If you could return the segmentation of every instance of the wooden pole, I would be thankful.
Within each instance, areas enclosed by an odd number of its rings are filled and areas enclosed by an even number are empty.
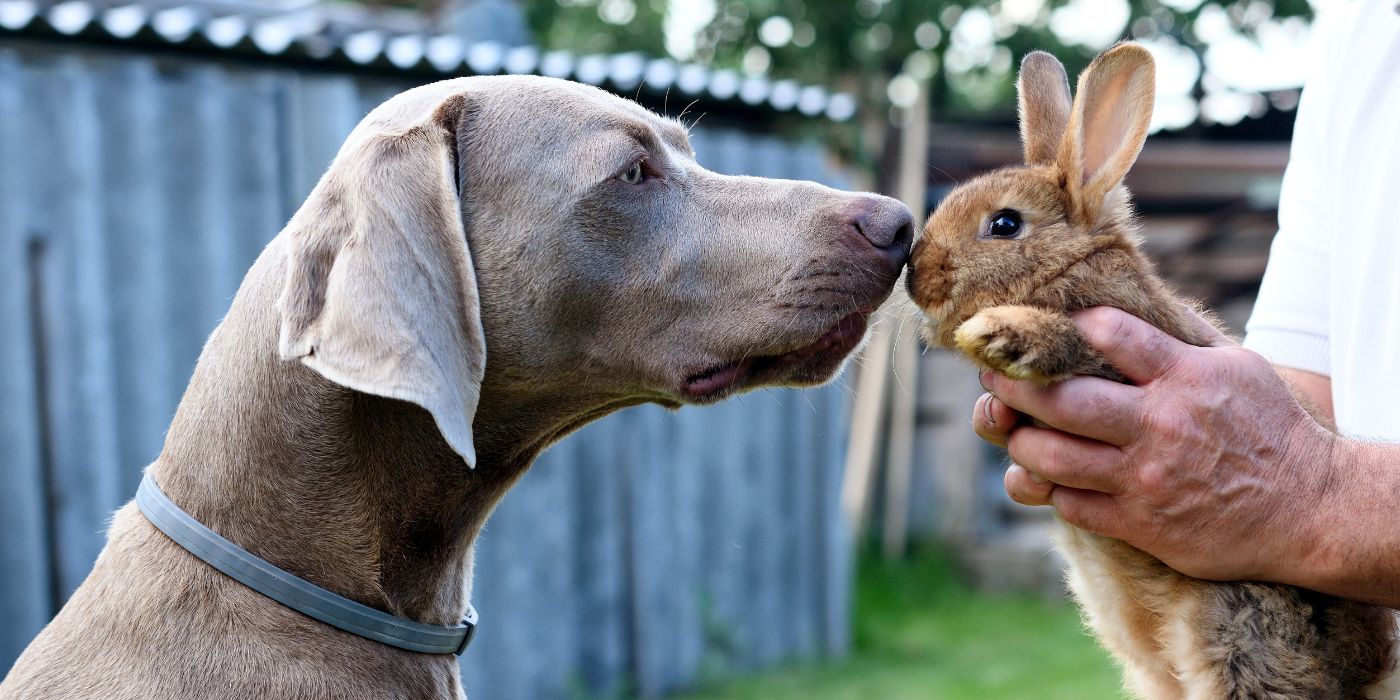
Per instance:
[[[855,541],[859,542],[866,524],[878,455],[878,441],[885,389],[888,383],[891,337],[887,329],[890,324],[887,317],[884,323],[878,324],[862,354],[864,362],[857,377],[851,427],[842,486],[842,510],[851,526]],[[888,312],[880,311],[882,318]]]
[[[909,538],[909,516],[917,402],[919,357],[918,320],[914,306],[905,293],[905,285],[900,284],[886,308],[898,316],[890,331],[896,335],[892,344],[894,374],[890,402],[890,431],[886,450],[887,472],[884,506],[882,549],[887,559],[904,556]],[[921,223],[926,208],[928,129],[928,83],[920,81],[913,104],[903,111],[897,191],[899,198],[914,212],[917,222]]]

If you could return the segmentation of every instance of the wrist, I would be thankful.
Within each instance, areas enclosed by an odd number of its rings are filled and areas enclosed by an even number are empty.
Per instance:
[[[1356,443],[1317,426],[1324,435],[1312,459],[1292,466],[1300,474],[1311,479],[1312,483],[1304,491],[1292,516],[1300,528],[1290,555],[1280,558],[1279,565],[1288,569],[1279,580],[1319,591],[1336,591],[1348,587],[1347,579],[1354,575],[1353,555],[1358,524],[1350,524],[1345,521],[1356,512],[1346,504],[1354,501],[1347,492],[1361,481],[1353,477],[1359,464]]]

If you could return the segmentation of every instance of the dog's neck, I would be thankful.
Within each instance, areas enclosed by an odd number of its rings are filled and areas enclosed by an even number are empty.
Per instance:
[[[155,477],[172,500],[203,523],[258,556],[331,591],[399,615],[436,625],[458,622],[469,599],[473,541],[493,508],[545,447],[578,426],[626,404],[595,398],[566,398],[496,385],[489,367],[475,421],[478,465],[470,469],[442,438],[430,413],[412,404],[354,392],[334,384],[298,362],[281,360],[277,355],[279,262],[265,253],[241,289],[228,316],[211,337],[170,428],[164,450],[153,467]]]

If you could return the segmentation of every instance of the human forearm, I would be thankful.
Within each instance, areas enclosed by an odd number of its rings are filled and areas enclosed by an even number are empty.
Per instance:
[[[1373,443],[1337,437],[1331,450],[1330,478],[1317,504],[1298,515],[1309,524],[1296,543],[1296,556],[1281,560],[1277,571],[1265,573],[1268,578],[1346,597],[1400,609],[1400,526],[1400,445]]]
[[[1400,608],[1400,529],[1395,526],[1396,514],[1400,514],[1400,446],[1335,437],[1328,446],[1329,464],[1324,471],[1331,476],[1307,520],[1310,530],[1296,542],[1296,556],[1281,558],[1279,569],[1270,578],[1349,598]],[[1299,369],[1276,367],[1306,407],[1330,429],[1333,419],[1330,377]]]

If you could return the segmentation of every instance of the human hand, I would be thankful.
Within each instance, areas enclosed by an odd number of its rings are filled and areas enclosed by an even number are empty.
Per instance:
[[[1007,447],[1015,463],[1006,474],[1006,489],[1011,498],[1027,505],[1053,505],[1065,520],[1078,527],[1129,542],[1182,572],[1198,578],[1289,581],[1311,546],[1335,470],[1331,454],[1338,439],[1309,416],[1266,360],[1217,333],[1214,347],[1189,346],[1121,310],[1099,307],[1075,314],[1076,326],[1133,384],[1121,384],[1093,377],[1078,377],[1044,388],[987,372],[982,379],[988,391],[974,406],[973,426],[985,440]]]

